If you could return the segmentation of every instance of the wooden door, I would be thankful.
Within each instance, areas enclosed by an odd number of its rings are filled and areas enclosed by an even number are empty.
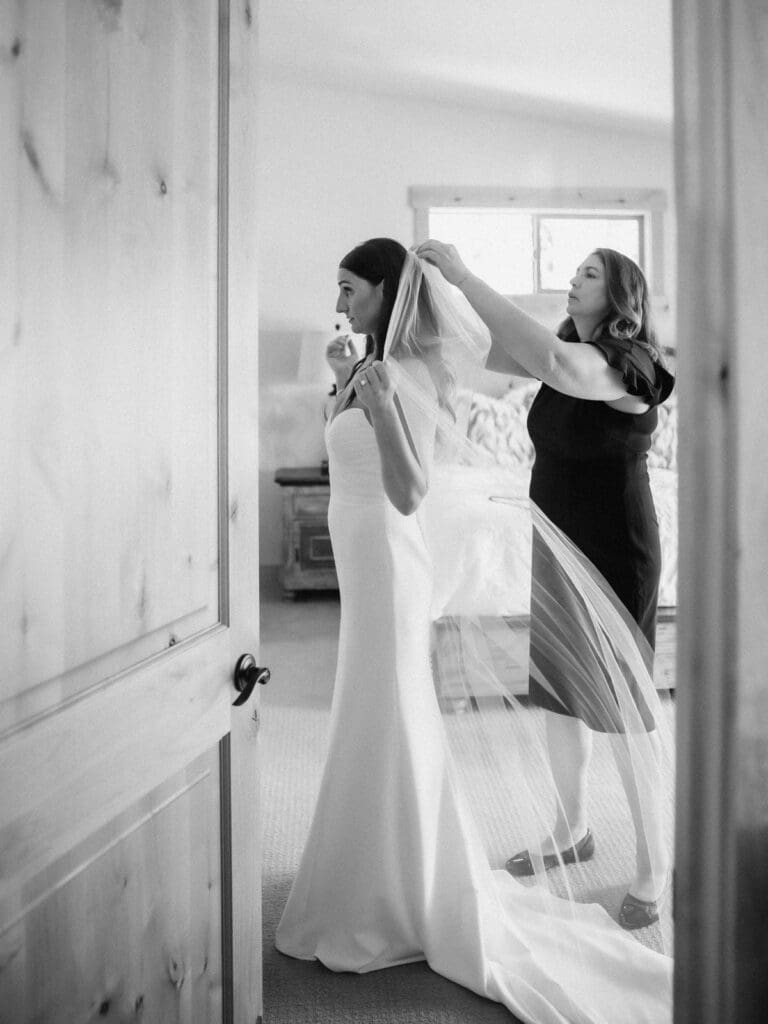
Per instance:
[[[256,698],[233,710],[232,668],[241,652],[258,654],[256,333],[254,209],[256,34],[251,4],[185,0],[3,0],[0,17],[0,752],[0,1019],[17,1024],[34,1021],[255,1022],[261,1013],[260,883]]]

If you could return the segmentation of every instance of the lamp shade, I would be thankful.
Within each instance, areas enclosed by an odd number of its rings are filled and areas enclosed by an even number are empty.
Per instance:
[[[332,336],[328,331],[308,330],[301,333],[297,378],[300,383],[311,383],[324,384],[333,380],[333,374],[325,358],[326,347]]]

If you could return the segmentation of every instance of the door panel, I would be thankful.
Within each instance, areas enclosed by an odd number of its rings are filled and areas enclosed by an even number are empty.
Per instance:
[[[14,411],[14,515],[6,537],[2,621],[11,624],[2,639],[3,726],[14,724],[218,622],[217,330],[218,188],[218,28],[216,7],[206,2],[106,5],[71,2],[53,5],[33,0],[16,7],[15,37],[20,41],[14,79],[17,102],[5,139],[16,157],[16,235],[13,337],[4,369],[17,400]]]
[[[56,860],[23,887],[23,907],[0,941],[0,1006],[15,1006],[18,1020],[39,1020],[51,1024],[102,1018],[208,1022],[221,1019],[222,988],[220,899],[221,895],[220,851],[217,841],[219,804],[219,755],[216,747]],[[93,927],[104,920],[109,927]]]
[[[232,668],[241,652],[258,654],[257,339],[255,204],[256,28],[252,4],[188,0],[20,1],[0,6],[0,362],[0,779],[0,1015],[14,1021],[133,1018],[149,1022],[257,1021],[261,1012],[258,696],[233,710]]]
[[[136,798],[184,768],[230,729],[229,648],[224,630],[215,637],[162,657],[162,668],[153,663],[99,688],[96,692],[7,737],[0,747],[0,777],[9,782],[7,796],[0,805],[0,912],[30,877],[38,873],[52,856],[56,857],[135,803]]]

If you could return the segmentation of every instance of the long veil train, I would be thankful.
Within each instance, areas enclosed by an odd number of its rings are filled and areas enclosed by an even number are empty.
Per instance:
[[[384,356],[399,363],[399,390],[413,418],[420,415],[436,427],[433,472],[423,523],[433,562],[432,661],[438,695],[449,696],[443,707],[461,709],[463,713],[443,715],[455,770],[471,806],[492,867],[499,869],[513,852],[529,849],[534,873],[524,884],[576,904],[600,906],[612,920],[634,876],[636,852],[645,837],[635,832],[627,805],[627,789],[647,815],[662,816],[664,840],[671,852],[674,830],[674,730],[672,697],[656,690],[652,673],[653,655],[644,636],[599,572],[528,497],[518,473],[505,469],[469,441],[449,404],[435,407],[434,396],[421,375],[408,373],[412,355],[430,361],[430,339],[438,336],[440,359],[459,388],[485,360],[491,337],[461,293],[447,284],[433,267],[408,253],[390,325]],[[550,664],[568,664],[570,682],[588,716],[595,740],[590,774],[592,826],[598,851],[591,861],[547,871],[536,852],[550,834],[560,796],[550,769],[541,711],[528,704],[521,683],[529,672],[547,689]],[[529,607],[508,616],[493,610],[491,593],[499,582],[478,580],[474,555],[482,544],[490,545],[505,571],[530,581],[532,551],[539,565],[528,594]],[[661,901],[660,921],[631,938],[671,957],[673,943],[671,897]],[[536,640],[529,664],[530,606],[535,607]]]
[[[340,661],[331,722],[330,753],[307,846],[277,934],[277,947],[292,956],[321,959],[331,969],[365,971],[421,959],[452,980],[507,1006],[529,1024],[660,1024],[671,1020],[671,923],[668,910],[658,925],[630,935],[615,920],[617,907],[634,875],[636,853],[646,839],[642,816],[663,816],[664,835],[671,846],[673,775],[671,712],[654,688],[645,640],[598,572],[528,499],[520,482],[473,447],[454,412],[450,394],[485,360],[491,338],[461,295],[411,252],[405,260],[383,354],[397,380],[398,401],[415,451],[429,471],[429,495],[413,517],[399,517],[383,497],[376,445],[358,409],[343,412],[330,422],[327,438],[341,457],[332,466],[332,530],[342,590]],[[550,664],[565,665],[594,733],[591,823],[598,845],[591,861],[547,870],[539,849],[552,828],[560,796],[549,763],[542,711],[528,705],[514,682],[527,675],[530,608],[537,628],[530,672],[547,689]],[[526,608],[514,615],[494,614],[494,588],[477,579],[474,551],[489,543],[505,571],[530,578],[532,553],[537,565]],[[531,877],[515,879],[502,869],[506,858],[522,849],[530,852]],[[437,698],[448,694],[465,712],[440,715]],[[641,824],[633,829],[626,799],[641,808]]]

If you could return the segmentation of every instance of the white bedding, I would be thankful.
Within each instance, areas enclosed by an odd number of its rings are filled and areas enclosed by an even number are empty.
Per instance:
[[[529,472],[513,473],[507,468],[481,468],[456,465],[435,466],[431,482],[429,501],[439,503],[440,517],[435,517],[429,532],[439,551],[452,550],[451,564],[446,566],[444,556],[435,561],[440,567],[436,579],[432,613],[434,620],[446,615],[480,616],[512,616],[528,614],[530,591],[530,520],[525,508],[491,501],[488,496],[494,494],[518,498],[524,503],[528,492]],[[661,607],[676,605],[677,551],[677,473],[671,469],[651,468],[649,472],[659,522],[662,552],[662,572],[659,601]]]

